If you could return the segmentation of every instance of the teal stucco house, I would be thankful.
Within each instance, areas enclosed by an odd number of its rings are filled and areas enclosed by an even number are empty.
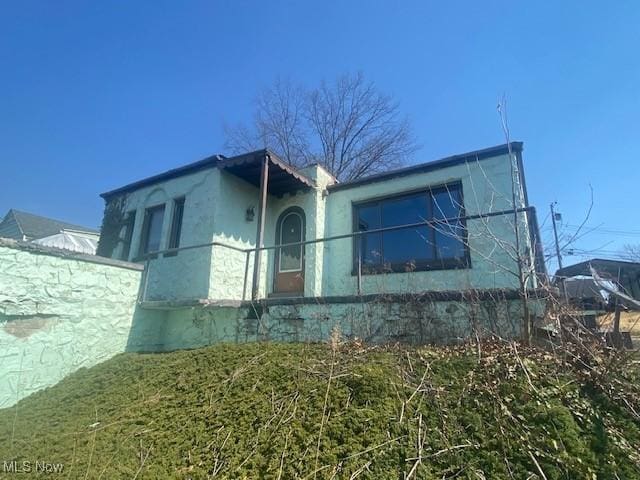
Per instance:
[[[431,312],[448,332],[445,337],[463,335],[455,325],[470,315],[449,302],[460,302],[469,291],[477,297],[494,299],[499,291],[511,323],[518,314],[507,309],[517,306],[523,281],[526,289],[536,289],[545,272],[535,211],[528,203],[520,142],[513,142],[341,183],[318,164],[295,170],[266,149],[232,157],[217,155],[102,193],[106,204],[98,255],[146,265],[139,297],[140,308],[164,312],[166,322],[205,315],[211,322],[234,321],[224,335],[243,335],[254,327],[238,326],[238,318],[259,321],[255,335],[264,327],[266,315],[280,325],[276,330],[307,334],[325,319],[341,318],[341,328],[359,337],[363,328],[370,334],[390,317],[390,309],[406,309],[408,296],[430,300]],[[346,312],[354,306],[377,309],[383,302],[387,313],[371,314],[366,328]],[[399,332],[403,328],[388,325],[381,330]],[[446,323],[441,317],[459,315]],[[425,318],[424,308],[417,314]],[[515,336],[520,328],[511,328]]]
[[[102,195],[106,206],[96,256],[25,242],[25,216],[12,214],[4,233],[14,231],[13,222],[22,225],[18,239],[0,239],[0,356],[5,372],[0,389],[1,409],[81,368],[91,366],[122,352],[162,352],[228,342],[275,341],[324,341],[338,329],[343,337],[370,343],[449,344],[493,336],[509,339],[520,337],[544,311],[544,269],[535,212],[529,204],[524,177],[521,142],[466,153],[342,183],[317,164],[295,170],[266,149],[232,157],[215,156],[125,185]]]

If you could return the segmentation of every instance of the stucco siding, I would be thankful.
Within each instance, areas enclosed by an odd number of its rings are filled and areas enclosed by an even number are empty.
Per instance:
[[[335,190],[326,188],[336,181],[319,166],[303,168],[303,173],[316,182],[317,188],[278,196],[268,194],[264,236],[264,246],[277,245],[276,226],[280,215],[292,206],[304,210],[306,240],[353,233],[353,203],[393,194],[455,182],[462,183],[465,213],[471,216],[514,209],[512,194],[512,166],[507,154],[424,172],[407,175]],[[519,283],[515,250],[514,218],[512,214],[467,220],[470,265],[467,269],[422,271],[362,276],[360,293],[357,278],[353,273],[353,242],[351,238],[311,244],[304,247],[305,269],[304,293],[306,297],[475,288],[515,288]],[[186,197],[180,246],[218,242],[244,249],[255,248],[258,220],[259,188],[230,173],[213,168],[148,186],[126,195],[126,210],[137,211],[130,256],[132,260],[138,256],[145,208],[166,203],[161,249],[167,248],[172,215],[172,200],[180,195]],[[180,252],[172,257],[162,257],[151,260],[146,282],[146,300],[179,300],[201,298],[224,300],[250,299],[251,294],[255,253],[251,253],[248,262],[246,254],[219,245]],[[263,298],[274,292],[275,251],[263,250],[260,267],[258,296]],[[521,255],[531,251],[529,228],[524,213],[519,213]],[[525,207],[523,186],[516,182],[516,208]],[[253,220],[246,220],[246,211],[252,207],[255,214]],[[531,280],[527,287],[536,288],[535,281]]]
[[[185,199],[180,246],[187,246],[211,243],[213,236],[214,219],[220,200],[218,190],[220,171],[212,168],[155,184],[129,193],[125,197],[124,212],[136,211],[136,218],[128,260],[138,261],[143,232],[145,209],[159,205],[165,204],[160,250],[167,249],[173,215],[173,200],[180,197]],[[205,298],[209,297],[212,247],[181,251],[173,256],[161,256],[149,262],[148,277],[145,281],[147,300],[164,300],[194,298]],[[121,254],[122,244],[113,254],[117,259]]]
[[[258,188],[232,174],[222,171],[219,176],[216,188],[216,203],[220,206],[216,210],[213,222],[213,241],[244,249],[255,248],[256,235],[258,218],[259,192]],[[246,254],[219,246],[214,246],[212,253],[208,298],[241,300],[243,295],[251,297],[251,281],[253,270],[253,256],[250,260],[246,288],[245,281]],[[248,208],[254,208],[254,218],[250,222],[246,218],[246,213]]]
[[[257,234],[259,189],[233,175],[223,172],[220,177],[219,192],[219,203],[225,208],[217,210],[214,222],[214,241],[242,248],[254,248]],[[316,189],[300,191],[280,197],[268,195],[264,231],[264,246],[273,246],[279,243],[276,237],[276,226],[281,214],[291,207],[298,207],[303,210],[305,217],[305,239],[321,238],[324,232],[324,200],[321,186]],[[214,247],[211,267],[210,298],[223,299],[242,299],[246,262],[245,254],[220,247]],[[317,245],[307,245],[305,249],[305,296],[321,295],[321,279],[318,273],[322,271],[322,248]],[[262,298],[273,292],[274,263],[275,253],[273,249],[262,251],[259,282],[259,293]],[[251,252],[247,277],[245,298],[250,298],[255,254]],[[248,222],[245,218],[247,208],[254,208],[255,218]]]
[[[400,177],[332,192],[328,198],[325,236],[339,235],[353,231],[353,203],[383,196],[455,182],[462,182],[465,211],[467,215],[484,214],[512,209],[511,178],[511,166],[507,154],[496,157],[449,167],[429,172]],[[513,288],[518,286],[518,269],[513,250],[515,243],[513,215],[467,220],[471,264],[469,269],[443,270],[375,275],[363,275],[361,283],[363,293],[385,293],[477,288]],[[357,277],[352,275],[353,259],[353,239],[344,239],[326,243],[322,291],[324,295],[357,294]],[[527,225],[521,223],[521,252],[529,246]],[[518,187],[517,208],[524,207],[522,190]],[[522,222],[525,214],[520,214]]]

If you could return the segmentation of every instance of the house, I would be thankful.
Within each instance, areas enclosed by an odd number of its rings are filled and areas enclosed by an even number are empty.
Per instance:
[[[637,304],[640,300],[640,263],[628,261],[604,259],[592,259],[559,269],[555,275],[555,282],[566,290],[569,299],[578,299],[587,296],[575,291],[569,287],[574,282],[580,281],[592,283],[601,296],[601,291],[606,291],[609,295],[613,295],[615,303],[626,304],[630,308],[640,309]]]
[[[95,255],[100,234],[97,230],[13,209],[11,208],[0,223],[0,237],[35,243],[40,245],[89,254]]]
[[[97,255],[71,253],[25,242],[80,230],[73,226],[48,223],[12,210],[0,230],[6,235],[17,235],[20,241],[0,239],[0,358],[9,373],[0,386],[0,407],[12,404],[26,395],[52,384],[79,368],[90,366],[122,352],[162,352],[227,342],[278,341],[324,341],[338,331],[344,337],[370,343],[449,344],[487,337],[520,338],[544,312],[546,288],[537,288],[545,275],[534,207],[529,205],[524,175],[521,143],[511,143],[340,183],[318,164],[295,170],[266,149],[232,157],[215,156],[138,181],[103,194],[105,209]],[[54,351],[41,347],[49,342],[60,346]]]
[[[525,264],[523,273],[529,288],[536,288],[538,275],[544,271],[535,213],[528,201],[522,162],[522,143],[515,142],[341,183],[318,164],[295,170],[266,149],[229,158],[218,155],[135,182],[102,194],[106,207],[98,254],[123,260],[146,262],[148,267],[144,296],[145,302],[236,301],[284,297],[320,298],[375,294],[484,289],[515,289],[519,288],[518,263],[513,250],[518,243]]]
[[[585,310],[606,310],[607,304],[607,299],[602,290],[592,278],[572,278],[560,283],[559,287],[563,292],[572,305]]]
[[[581,316],[586,319],[585,324],[591,328],[603,330],[608,345],[616,347],[633,348],[632,335],[636,330],[636,321],[626,323],[626,327],[632,331],[621,331],[621,318],[623,311],[640,311],[640,263],[628,261],[595,258],[558,269],[554,277],[554,281],[564,293],[570,303],[583,311]],[[591,285],[592,293],[577,290],[573,285]],[[607,319],[610,315],[601,315],[606,311],[613,312],[613,319]]]

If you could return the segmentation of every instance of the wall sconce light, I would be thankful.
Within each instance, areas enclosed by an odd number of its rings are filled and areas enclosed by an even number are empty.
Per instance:
[[[247,222],[252,222],[254,218],[255,215],[254,208],[255,207],[251,206],[246,209],[245,218]]]

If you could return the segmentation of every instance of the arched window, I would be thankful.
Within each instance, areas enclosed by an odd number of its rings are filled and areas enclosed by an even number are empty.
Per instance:
[[[296,244],[305,241],[305,220],[304,211],[298,207],[291,207],[283,212],[278,219],[276,229],[276,243],[283,246],[276,250],[274,274],[274,293],[285,294],[301,294],[304,290],[304,256],[305,250],[304,245]]]
[[[284,245],[294,243],[301,242],[303,238],[303,220],[301,215],[296,211],[292,211],[281,217],[280,228],[280,233],[279,244]],[[291,245],[280,248],[279,257],[279,272],[292,272],[302,270],[303,256],[303,245]]]

